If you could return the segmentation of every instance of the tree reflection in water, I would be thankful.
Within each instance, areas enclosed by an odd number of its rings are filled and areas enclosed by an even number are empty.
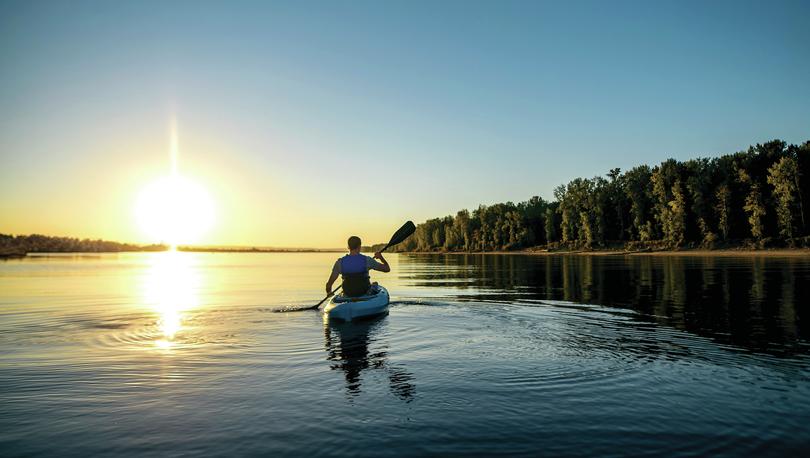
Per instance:
[[[588,256],[554,255],[548,256],[483,254],[399,254],[400,275],[411,287],[443,290],[456,300],[530,303],[549,300],[627,308],[639,312],[638,319],[649,320],[752,350],[776,354],[806,351],[801,342],[810,339],[810,327],[801,323],[807,322],[810,302],[810,257],[800,256],[782,258],[754,256],[725,257],[705,256]]]
[[[331,362],[330,368],[334,370],[340,370],[344,372],[347,393],[351,396],[356,396],[360,394],[363,380],[361,376],[363,371],[376,370],[384,372],[388,380],[391,393],[408,403],[413,399],[415,388],[412,375],[400,366],[388,362],[387,344],[381,343],[380,338],[383,334],[386,316],[369,320],[347,323],[325,320],[324,324],[325,340],[325,347],[327,354],[327,360]],[[371,351],[370,346],[374,347],[375,351]]]

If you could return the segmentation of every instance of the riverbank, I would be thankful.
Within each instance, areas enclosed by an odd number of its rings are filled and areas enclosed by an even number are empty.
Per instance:
[[[0,259],[13,259],[25,257],[28,254],[24,251],[10,250],[0,250]]]
[[[206,248],[184,247],[178,247],[175,251],[181,252],[200,253],[235,253],[239,254],[250,253],[344,253],[346,250],[334,249],[295,249],[297,248],[285,249],[237,248]],[[49,251],[18,251],[0,252],[0,259],[15,259],[24,258],[30,255],[40,255],[57,254],[61,255],[72,254],[102,254],[125,253],[152,252],[167,252],[172,250],[168,248],[161,250],[120,250],[98,251],[82,251],[84,250],[70,251],[57,250]]]
[[[446,251],[438,252],[403,252],[409,254],[435,254],[458,255],[480,254],[489,255],[517,255],[550,256],[570,255],[585,256],[672,256],[717,257],[810,257],[810,249],[806,248],[785,249],[787,248],[752,250],[754,249],[718,249],[714,250],[700,249],[665,250],[642,250],[634,251],[606,249],[602,250],[530,250],[532,249],[511,251],[463,252]]]
[[[810,249],[805,248],[789,249],[764,249],[760,250],[744,249],[720,249],[714,250],[700,249],[631,251],[621,250],[556,250],[552,251],[538,250],[490,251],[459,252],[455,251],[423,251],[399,252],[403,254],[423,254],[468,255],[472,254],[485,255],[520,255],[543,256],[677,256],[704,257],[810,257]],[[333,253],[344,252],[340,250],[282,249],[266,250],[262,249],[181,249],[177,251],[204,253]],[[30,254],[48,254],[44,252],[38,252],[24,253],[17,252],[13,253],[0,253],[0,259],[8,259],[23,258]],[[80,253],[91,253],[95,254],[108,253],[125,253],[125,251],[93,252],[63,252],[52,252],[61,254]]]

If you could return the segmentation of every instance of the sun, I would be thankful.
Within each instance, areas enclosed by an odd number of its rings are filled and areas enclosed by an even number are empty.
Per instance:
[[[213,226],[215,218],[215,209],[212,199],[203,187],[193,181],[178,174],[173,174],[156,181],[145,187],[140,194],[136,206],[136,217],[141,230],[153,241],[174,245],[197,243]]]

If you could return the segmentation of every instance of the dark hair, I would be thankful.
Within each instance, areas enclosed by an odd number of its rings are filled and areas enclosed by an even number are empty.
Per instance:
[[[360,238],[356,236],[350,236],[348,240],[348,248],[351,250],[357,249],[361,247],[361,243],[362,243]]]

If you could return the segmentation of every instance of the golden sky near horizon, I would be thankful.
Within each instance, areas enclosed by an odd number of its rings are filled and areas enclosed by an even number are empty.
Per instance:
[[[213,214],[210,223],[200,232],[194,227],[197,201],[195,195],[160,186],[160,182],[172,176],[172,128],[170,123],[163,137],[105,149],[103,144],[95,151],[61,169],[51,168],[46,164],[21,182],[16,189],[2,189],[2,193],[13,193],[13,198],[2,199],[2,233],[21,234],[41,233],[47,235],[96,238],[126,242],[213,245],[334,248],[342,247],[349,234],[359,234],[368,244],[386,241],[401,222],[385,212],[355,212],[352,218],[344,218],[345,205],[333,194],[314,195],[307,190],[316,188],[323,193],[323,184],[307,187],[306,183],[296,184],[281,167],[275,171],[265,163],[242,162],[224,146],[209,138],[199,139],[177,133],[178,176],[204,192]],[[147,209],[147,218],[171,219],[171,210],[183,211],[191,207],[190,213],[176,220],[163,225],[154,230],[144,227],[143,195],[157,184],[160,198],[147,198],[146,207],[160,206],[169,200],[156,214]],[[184,141],[193,152],[184,154]],[[173,193],[181,194],[175,201],[170,201]]]

